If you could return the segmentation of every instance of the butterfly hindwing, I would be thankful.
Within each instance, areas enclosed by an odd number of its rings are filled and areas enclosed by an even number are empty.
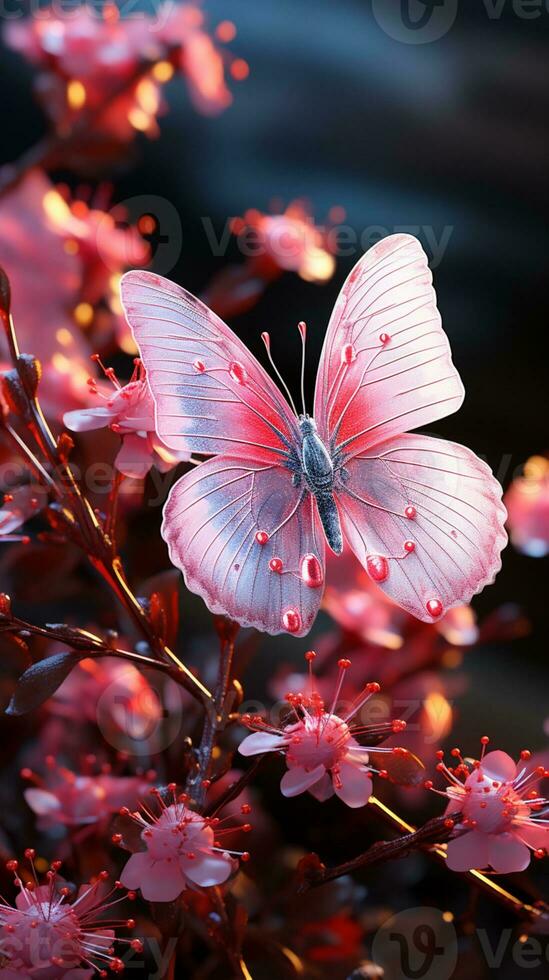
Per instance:
[[[222,455],[204,462],[181,478],[173,488],[165,508],[162,532],[168,545],[172,562],[184,572],[186,583],[190,590],[201,595],[213,612],[226,614],[244,626],[252,626],[273,634],[288,632],[301,636],[309,631],[319,608],[324,582],[324,540],[311,497],[293,485],[290,472],[282,467],[263,462]],[[308,556],[308,570],[316,573],[316,581],[302,576],[303,559]]]
[[[505,511],[501,502],[501,488],[486,465],[470,450],[457,444],[416,434],[406,434],[387,441],[348,462],[346,487],[337,497],[343,532],[352,549],[373,579],[395,601],[418,619],[430,622],[455,604],[467,602],[494,578],[501,565],[500,552],[507,540],[503,526]]]

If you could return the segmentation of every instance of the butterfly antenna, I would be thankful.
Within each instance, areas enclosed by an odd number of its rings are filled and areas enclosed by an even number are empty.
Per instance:
[[[270,348],[270,336],[268,332],[262,332],[261,338],[265,346],[269,360],[289,399],[289,402],[297,418],[299,416],[296,408],[290,391],[273,359]]]
[[[304,386],[305,378],[305,368],[306,346],[306,339],[307,329],[306,324],[303,320],[298,323],[298,329],[301,337],[302,345],[301,376],[301,395],[303,411],[303,415],[306,415],[305,396],[305,390]]]

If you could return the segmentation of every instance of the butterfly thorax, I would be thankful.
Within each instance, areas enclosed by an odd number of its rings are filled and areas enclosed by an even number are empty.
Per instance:
[[[312,491],[331,490],[333,483],[334,472],[331,457],[322,440],[318,434],[314,420],[306,416],[300,418],[300,428],[302,436],[302,462],[304,475]]]
[[[307,416],[301,416],[299,422],[302,439],[301,454],[301,461],[305,482],[315,498],[320,518],[328,544],[335,553],[339,554],[342,550],[342,536],[338,512],[333,494],[334,476],[334,469],[332,460],[329,452],[318,433],[314,420]]]

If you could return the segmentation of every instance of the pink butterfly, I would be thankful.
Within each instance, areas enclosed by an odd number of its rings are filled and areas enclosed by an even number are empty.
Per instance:
[[[183,571],[188,588],[202,596],[211,610],[270,633],[307,634],[315,618],[324,592],[325,542],[338,555],[346,541],[370,575],[393,600],[421,620],[432,621],[457,604],[465,603],[495,577],[506,540],[501,488],[486,465],[464,446],[416,434],[403,434],[406,429],[426,425],[457,410],[465,395],[442,328],[426,257],[417,239],[397,234],[378,243],[361,258],[343,285],[329,324],[317,376],[313,418],[292,408],[257,360],[222,320],[190,293],[152,273],[137,271],[124,275],[121,290],[126,315],[140,350],[155,403],[158,434],[173,452],[187,451],[212,456],[176,482],[165,506],[162,530],[173,563]]]

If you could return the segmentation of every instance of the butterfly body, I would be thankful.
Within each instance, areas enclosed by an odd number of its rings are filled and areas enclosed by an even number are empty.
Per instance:
[[[419,241],[405,234],[382,239],[359,260],[344,284],[329,323],[317,373],[313,415],[299,415],[261,365],[227,325],[194,296],[167,280],[143,270],[125,274],[121,285],[122,303],[138,344],[155,404],[157,433],[170,450],[203,454],[210,457],[176,481],[165,506],[162,530],[173,563],[183,571],[188,588],[202,596],[211,610],[272,634],[306,635],[316,617],[324,592],[326,542],[335,555],[350,547],[374,582],[401,607],[427,623],[454,606],[466,603],[496,576],[506,538],[500,487],[487,466],[465,446],[407,431],[427,426],[460,408],[464,393],[441,323],[427,260]]]
[[[337,507],[333,492],[335,476],[334,464],[330,453],[319,435],[315,421],[308,416],[301,416],[299,423],[302,438],[301,457],[305,481],[315,498],[319,516],[327,541],[332,551],[336,554],[341,554],[343,547],[343,540]]]

